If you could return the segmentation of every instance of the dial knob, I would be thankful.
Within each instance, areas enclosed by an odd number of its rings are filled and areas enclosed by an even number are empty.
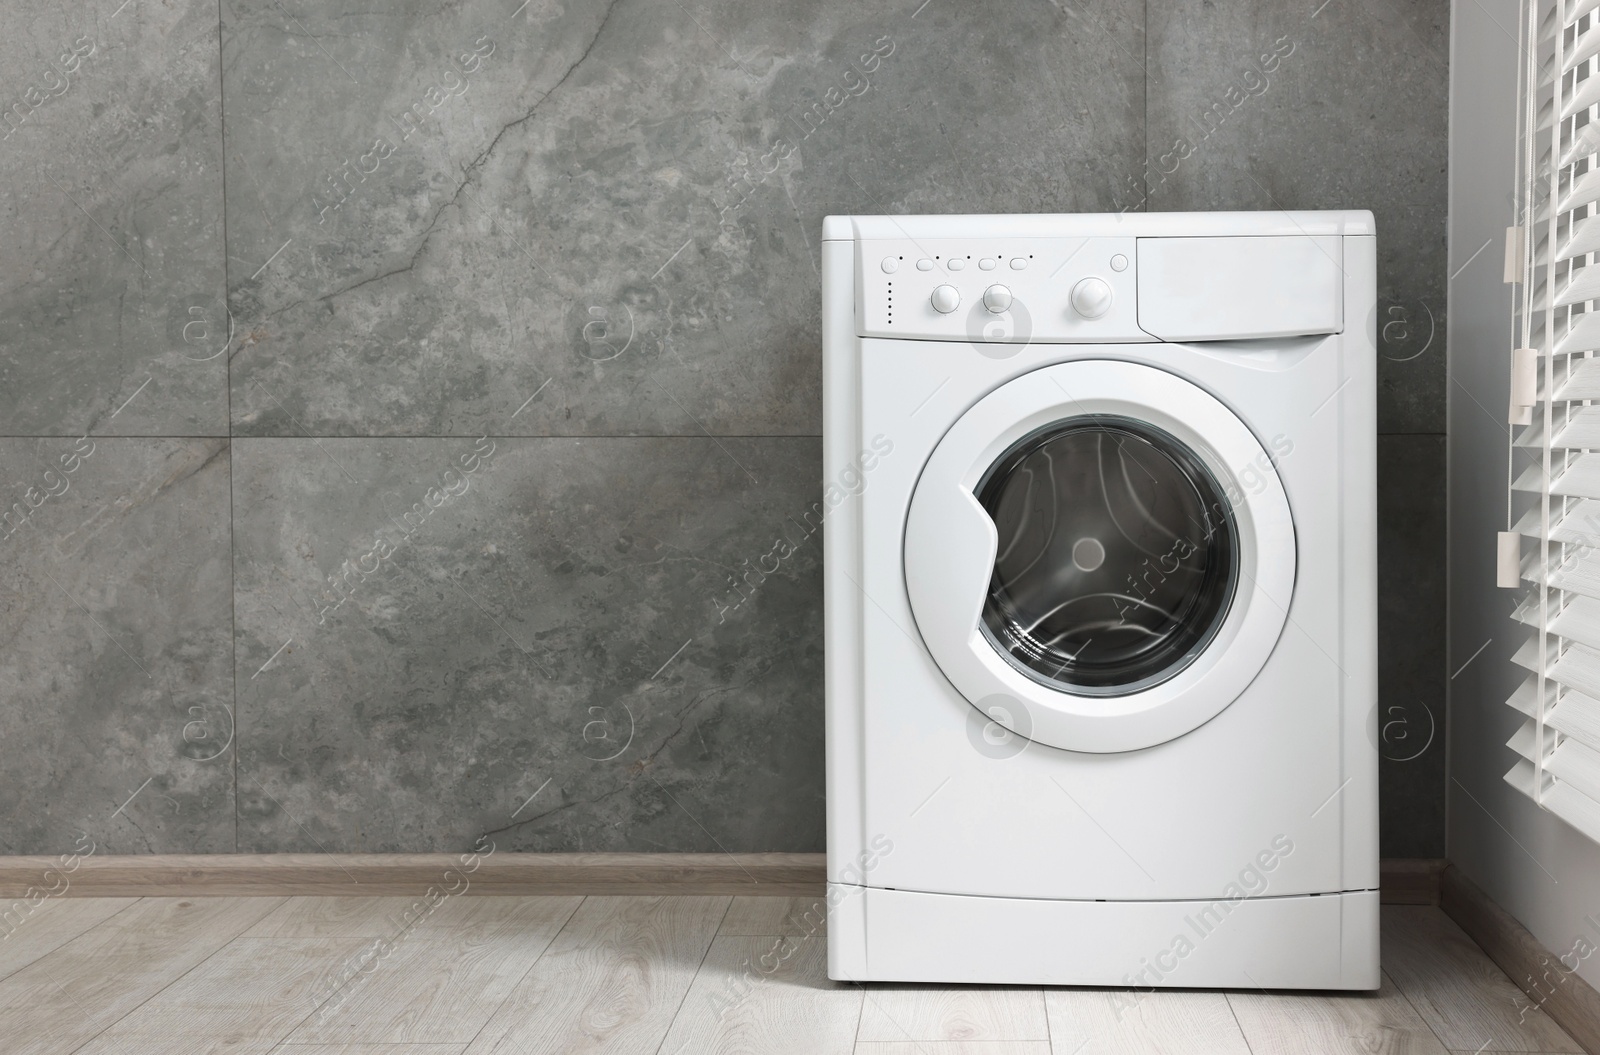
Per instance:
[[[984,305],[989,312],[997,314],[1007,311],[1012,304],[1013,298],[1009,289],[1003,285],[996,284],[988,287],[982,298]]]
[[[1096,277],[1082,279],[1074,288],[1071,294],[1071,302],[1074,309],[1080,316],[1090,319],[1101,317],[1110,309],[1113,297],[1111,287],[1103,280]]]
[[[959,291],[955,287],[945,284],[935,288],[931,297],[931,305],[942,314],[947,314],[956,310],[961,300]]]

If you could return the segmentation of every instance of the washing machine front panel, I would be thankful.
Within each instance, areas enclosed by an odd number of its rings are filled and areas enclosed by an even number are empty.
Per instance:
[[[1296,553],[1293,519],[1270,455],[1231,410],[1198,386],[1150,365],[1106,360],[1082,360],[1048,366],[1003,384],[973,405],[937,443],[917,483],[905,525],[904,557],[907,592],[926,648],[953,685],[989,719],[1029,739],[1073,751],[1116,752],[1142,749],[1184,735],[1226,708],[1258,674],[1279,637],[1294,590]]]
[[[1167,432],[1133,418],[1079,415],[1054,423],[1013,445],[989,471],[976,494],[998,531],[998,549],[980,626],[988,641],[1020,672],[1046,686],[1081,695],[1130,695],[1176,676],[1200,655],[1222,625],[1238,585],[1239,543],[1235,516],[1221,486],[1196,452]]]
[[[1337,491],[1326,486],[1336,448],[1326,430],[1307,431],[1308,416],[1340,383],[1335,342],[1281,343],[1241,363],[1239,350],[1173,345],[1160,349],[1161,372],[1214,399],[1244,369],[1277,391],[1291,375],[1293,393],[1248,408],[1262,452],[1255,470],[1232,474],[1247,492],[1262,488],[1255,475],[1272,458],[1297,517],[1309,518],[1297,542],[1295,584],[1283,632],[1264,668],[1215,718],[1159,745],[1112,754],[1067,750],[1015,734],[957,690],[930,652],[913,611],[903,558],[910,508],[934,452],[983,399],[1014,381],[1045,381],[1049,367],[1149,364],[1151,356],[1136,346],[1030,347],[999,361],[956,343],[867,341],[862,345],[860,443],[893,447],[869,472],[859,497],[865,563],[828,588],[859,600],[862,608],[862,832],[893,847],[889,852],[838,858],[839,879],[883,887],[985,896],[1100,899],[1217,897],[1280,834],[1296,847],[1269,876],[1271,895],[1324,891],[1339,886],[1337,842],[1343,799],[1339,741],[1345,676],[1339,642],[1339,609],[1324,600],[1339,578]],[[1013,443],[1002,443],[975,467],[969,488],[976,508],[980,482]],[[978,569],[970,627],[977,627],[993,564]],[[1166,430],[1194,451],[1205,445],[1178,422]],[[1015,672],[984,639],[996,664]],[[1248,414],[1231,403],[1223,408],[1241,420]],[[1039,425],[1072,416],[1070,407]],[[1229,474],[1213,469],[1224,489]]]

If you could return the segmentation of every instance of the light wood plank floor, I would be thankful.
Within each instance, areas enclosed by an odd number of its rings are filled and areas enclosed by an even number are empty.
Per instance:
[[[1156,992],[1122,1013],[1113,990],[842,984],[827,980],[823,909],[809,899],[701,897],[459,897],[433,904],[394,898],[72,899],[43,902],[0,943],[0,1051],[8,1055],[601,1055],[1178,1055],[1579,1053],[1579,1046],[1524,996],[1447,917],[1434,907],[1384,907],[1384,988],[1372,995],[1249,992]]]

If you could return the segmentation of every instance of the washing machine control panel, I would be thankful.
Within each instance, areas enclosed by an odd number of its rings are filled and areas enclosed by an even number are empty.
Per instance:
[[[1123,237],[940,239],[866,239],[857,241],[857,334],[869,337],[996,343],[1068,343],[1147,342],[1155,339],[1138,327],[1135,238]]]

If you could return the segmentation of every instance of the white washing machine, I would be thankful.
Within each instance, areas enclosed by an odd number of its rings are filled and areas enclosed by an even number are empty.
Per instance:
[[[1379,986],[1376,732],[1375,229],[1369,212],[827,217],[823,237],[829,971],[836,980],[1375,990]]]

